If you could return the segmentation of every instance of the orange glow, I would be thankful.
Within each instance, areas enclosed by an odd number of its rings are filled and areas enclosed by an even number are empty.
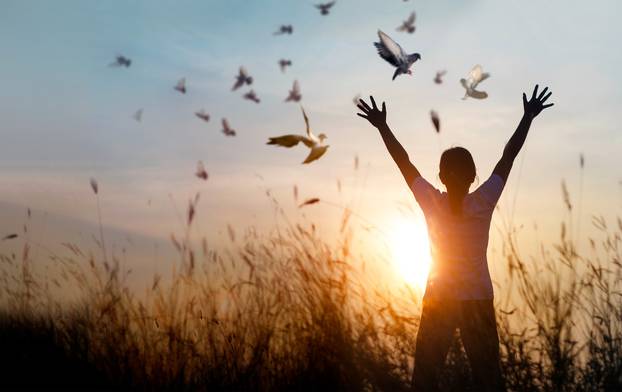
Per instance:
[[[419,220],[399,218],[392,222],[389,240],[393,263],[396,273],[408,284],[421,290],[425,289],[426,282],[431,264],[431,259],[427,229],[424,222]]]

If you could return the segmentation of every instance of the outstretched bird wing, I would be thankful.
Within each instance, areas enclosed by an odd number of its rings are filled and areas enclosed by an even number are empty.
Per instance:
[[[285,135],[277,137],[270,137],[267,143],[269,145],[276,145],[289,148],[296,146],[300,142],[304,143],[306,146],[311,148],[315,144],[310,140],[302,135],[288,134],[290,135]]]
[[[329,146],[325,145],[326,146],[316,146],[312,148],[309,154],[306,158],[302,163],[307,164],[314,161],[318,159],[323,155],[324,155],[327,150]]]
[[[378,51],[378,54],[384,59],[391,64],[397,67],[401,65],[400,64],[406,56],[405,53],[399,44],[398,44],[386,34],[380,30],[378,30],[378,35],[381,41],[374,44]]]
[[[415,21],[416,16],[415,12],[411,12],[411,13],[409,17],[404,23],[410,25],[412,25]]]
[[[307,116],[305,111],[303,107],[301,105],[301,108],[303,116],[305,122],[305,126],[306,132],[308,139],[313,141],[314,140],[316,139],[314,135],[312,133],[310,128],[308,116]]]

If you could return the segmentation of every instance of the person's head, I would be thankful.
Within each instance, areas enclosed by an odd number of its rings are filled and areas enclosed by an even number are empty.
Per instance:
[[[440,159],[439,170],[439,176],[441,181],[446,187],[449,192],[467,192],[474,180],[476,175],[476,170],[474,161],[470,152],[466,149],[462,147],[453,147],[443,152]]]

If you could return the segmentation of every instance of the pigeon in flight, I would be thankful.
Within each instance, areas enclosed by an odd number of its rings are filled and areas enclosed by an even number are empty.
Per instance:
[[[123,66],[127,68],[129,68],[131,64],[132,60],[122,55],[118,55],[117,57],[116,55],[115,61],[110,64],[110,66],[119,67]]]
[[[310,149],[309,155],[306,158],[302,163],[307,164],[312,162],[318,159],[325,154],[329,146],[322,144],[327,137],[325,134],[321,133],[317,136],[313,134],[310,128],[308,118],[303,108],[301,107],[306,127],[306,135],[302,135],[290,134],[277,137],[271,137],[267,143],[269,145],[276,145],[289,148],[295,146],[301,142]]]
[[[285,100],[285,102],[291,102],[289,101],[298,102],[301,100],[302,96],[300,92],[299,82],[296,79],[293,84],[292,90],[289,91],[289,95],[288,96]]]
[[[254,91],[254,90],[251,89],[250,91],[245,94],[244,94],[243,98],[249,100],[250,100],[256,103],[260,103],[260,99],[259,99]]]
[[[437,133],[440,133],[440,118],[438,114],[435,110],[431,110],[430,113],[431,120],[434,126]]]
[[[336,1],[330,1],[332,2],[316,4],[315,7],[320,10],[321,15],[328,15],[330,10],[336,3]]]
[[[292,65],[292,61],[290,60],[284,59],[280,59],[278,65],[279,63],[280,68],[283,73],[285,72],[287,67]]]
[[[199,110],[201,111],[195,112],[195,115],[202,120],[206,122],[208,122],[210,118],[210,114],[206,113],[204,109]]]
[[[415,62],[421,58],[419,53],[408,54],[403,50],[399,44],[398,44],[386,34],[380,30],[378,30],[379,42],[375,42],[374,45],[377,49],[379,55],[385,60],[395,67],[396,69],[391,80],[395,80],[396,77],[401,74],[412,74],[410,68],[413,64]]]
[[[232,88],[232,91],[234,91],[246,84],[250,86],[253,82],[253,79],[248,73],[246,69],[243,66],[239,68],[239,72],[237,76],[236,77],[236,81]]]
[[[202,161],[198,161],[197,163],[197,167],[195,175],[199,178],[205,180],[209,179],[208,178],[208,174],[206,170]]]
[[[293,32],[293,26],[291,25],[281,25],[279,28],[273,35],[280,35],[287,34],[291,35]]]
[[[461,78],[460,82],[465,89],[465,94],[462,99],[464,100],[470,97],[477,99],[484,99],[488,97],[488,94],[485,92],[476,90],[477,86],[483,81],[487,79],[491,75],[488,73],[483,73],[481,65],[478,64],[473,67],[468,76],[467,79]]]
[[[143,109],[141,108],[134,113],[133,117],[137,122],[141,122],[143,113]]]
[[[236,131],[230,127],[229,123],[228,123],[227,119],[223,118],[222,121],[222,125],[223,127],[222,132],[227,136],[236,136]]]
[[[181,78],[177,83],[174,88],[176,90],[183,94],[185,94],[187,90],[186,89],[186,82],[185,78]]]
[[[406,32],[410,34],[414,33],[416,28],[414,24],[416,16],[415,12],[411,12],[408,19],[402,22],[402,23],[396,30],[400,32]]]
[[[434,81],[437,84],[442,84],[443,81],[442,78],[446,73],[448,71],[444,70],[440,70],[442,71],[437,71],[435,76]]]

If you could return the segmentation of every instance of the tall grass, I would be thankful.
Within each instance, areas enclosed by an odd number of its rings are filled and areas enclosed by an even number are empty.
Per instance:
[[[262,233],[250,229],[241,234],[229,226],[230,247],[212,250],[205,238],[191,238],[191,228],[199,201],[198,195],[188,203],[185,231],[170,238],[178,254],[177,267],[170,277],[155,276],[146,296],[139,296],[127,287],[127,273],[114,255],[102,260],[73,244],[66,244],[69,256],[51,256],[61,271],[62,281],[34,277],[27,242],[21,257],[0,255],[3,273],[0,342],[3,372],[2,384],[14,386],[67,386],[161,390],[409,390],[420,310],[418,295],[405,289],[399,293],[381,287],[366,270],[366,259],[352,251],[355,231],[348,223],[352,211],[346,208],[338,245],[326,244],[312,222],[292,223],[285,218],[277,231]],[[621,252],[622,220],[612,227],[604,218],[595,217],[593,222],[600,234],[599,239],[590,239],[590,249],[585,256],[578,254],[570,232],[563,223],[558,243],[542,246],[540,254],[529,257],[521,255],[514,232],[507,233],[502,249],[508,276],[496,305],[504,375],[510,391],[583,391],[622,390],[622,275]],[[444,368],[442,386],[445,391],[470,390],[469,366],[457,336]],[[77,288],[79,301],[61,304],[51,299],[50,285]]]

